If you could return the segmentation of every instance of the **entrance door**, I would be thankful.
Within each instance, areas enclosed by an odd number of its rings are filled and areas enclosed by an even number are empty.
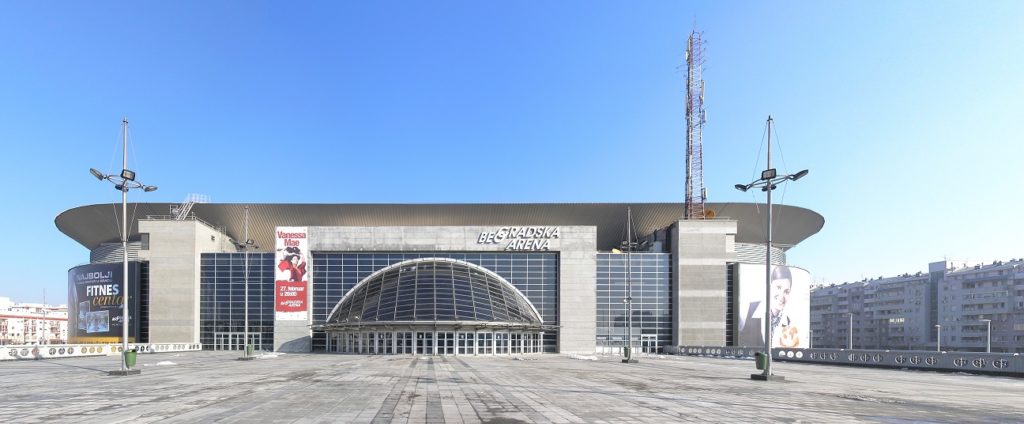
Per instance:
[[[438,353],[445,355],[455,355],[455,332],[437,332],[438,338]]]
[[[393,344],[393,332],[378,332],[378,349],[379,353],[385,354],[389,354],[389,355],[394,353]]]
[[[249,344],[253,345],[253,350],[256,351],[262,350],[262,334],[258,333],[249,333]],[[242,346],[243,351],[246,346]]]
[[[465,355],[467,346],[466,343],[466,333],[460,332],[457,335],[457,355]]]
[[[478,354],[483,355],[489,355],[493,354],[493,333],[487,332],[478,333]]]
[[[360,354],[370,354],[375,353],[373,349],[374,343],[374,333],[370,332],[362,333],[362,341],[360,347]]]
[[[434,332],[416,332],[416,353],[420,355],[431,355],[435,354],[434,343]]]
[[[509,333],[499,332],[495,332],[494,336],[495,354],[505,355],[509,353]]]
[[[347,333],[345,336],[343,353],[357,353],[358,346],[358,342],[357,338],[359,333]]]
[[[436,355],[445,355],[445,346],[447,342],[447,333],[443,332],[436,332]]]
[[[245,336],[245,333],[227,332],[214,333],[214,350],[244,350],[245,346],[244,340]],[[254,349],[262,349],[262,334],[258,333],[249,333],[249,342],[254,345]]]
[[[658,340],[657,335],[641,335],[641,351],[644,353],[657,353],[658,345]]]
[[[409,332],[397,332],[396,335],[396,354],[413,354],[413,333]]]

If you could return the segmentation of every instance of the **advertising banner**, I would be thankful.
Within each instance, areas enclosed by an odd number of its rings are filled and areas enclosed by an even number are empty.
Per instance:
[[[803,348],[809,347],[810,322],[810,276],[807,271],[799,268],[773,265],[771,277],[770,316],[772,328],[772,347]],[[737,306],[735,310],[738,336],[737,344],[741,346],[764,346],[765,292],[765,266],[754,264],[739,264],[738,283],[736,287]]]
[[[70,269],[68,276],[69,299],[68,310],[68,343],[116,343],[121,341],[124,321],[123,312],[123,263],[105,263],[84,265]],[[130,261],[128,282],[129,298],[129,342],[135,342],[139,335],[138,315],[139,271],[138,263]]]
[[[275,255],[275,320],[308,320],[309,281],[307,269],[309,269],[308,234],[306,227],[277,227],[275,235],[276,240]]]

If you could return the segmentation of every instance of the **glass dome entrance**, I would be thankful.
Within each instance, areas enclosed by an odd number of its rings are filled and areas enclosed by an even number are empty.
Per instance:
[[[543,329],[541,316],[528,299],[510,283],[490,270],[474,264],[449,258],[420,258],[397,263],[379,270],[362,280],[338,302],[321,328],[327,332],[327,350],[335,352],[374,354],[478,355],[538,353],[542,351]]]
[[[516,326],[539,327],[542,322],[540,315],[526,297],[509,282],[487,269],[467,262],[444,258],[422,258],[400,262],[379,270],[363,280],[345,295],[331,313],[327,321],[328,326],[342,326],[346,324],[365,325],[377,323],[442,322],[485,323]]]

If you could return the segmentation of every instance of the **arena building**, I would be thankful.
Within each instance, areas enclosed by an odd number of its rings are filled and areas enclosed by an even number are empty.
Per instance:
[[[619,351],[631,332],[634,346],[653,353],[668,345],[750,345],[744,333],[757,338],[764,307],[765,206],[741,203],[709,203],[709,219],[684,220],[682,203],[607,204],[200,204],[130,203],[129,241],[130,341],[154,343],[202,343],[205,349],[242,349],[246,320],[251,341],[258,349],[291,352],[321,351],[388,354],[519,354],[539,352],[586,353]],[[90,250],[90,263],[69,269],[69,323],[71,343],[120,341],[121,246],[119,229],[110,203],[70,208],[55,219],[59,230]],[[782,345],[806,345],[809,302],[809,274],[786,263],[786,251],[822,229],[824,217],[806,208],[775,205],[772,263],[786,269],[789,287],[773,311],[788,310],[778,321],[790,331]],[[635,247],[625,252],[628,207],[632,210]],[[246,244],[246,210],[250,243]]]

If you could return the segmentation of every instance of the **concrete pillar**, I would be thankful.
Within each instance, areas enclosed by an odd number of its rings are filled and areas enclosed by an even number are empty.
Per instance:
[[[736,261],[734,241],[737,230],[737,221],[724,220],[680,220],[671,228],[672,271],[673,315],[673,345],[695,345],[726,346],[726,292],[727,264]]]

